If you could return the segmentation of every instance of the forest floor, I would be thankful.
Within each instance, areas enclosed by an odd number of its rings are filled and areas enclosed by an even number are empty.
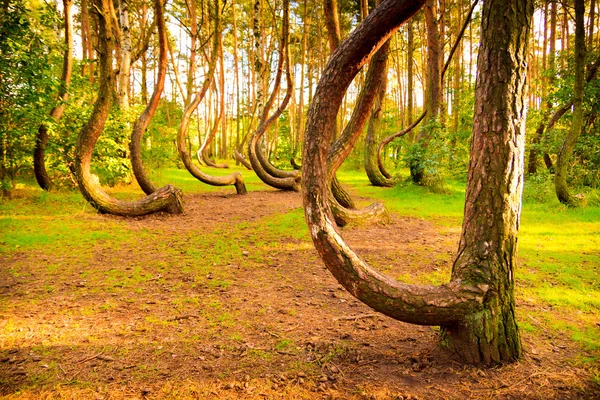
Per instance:
[[[573,341],[549,331],[523,332],[524,356],[518,363],[487,369],[465,366],[438,345],[440,329],[407,324],[382,316],[355,299],[339,285],[323,265],[313,247],[304,222],[300,194],[261,190],[239,197],[227,191],[186,195],[184,215],[161,214],[133,219],[82,211],[77,213],[75,227],[56,233],[57,241],[15,251],[0,252],[0,398],[143,399],[182,398],[233,399],[589,399],[600,398],[599,387],[592,381],[593,367],[574,361],[586,353]],[[415,276],[426,275],[432,283],[448,278],[461,227],[392,214],[392,224],[345,228],[342,235],[363,257],[386,274],[415,281]],[[540,306],[518,299],[518,317],[528,320],[523,311]],[[40,217],[30,230],[43,232],[44,218]],[[85,228],[86,236],[72,237],[78,226]]]

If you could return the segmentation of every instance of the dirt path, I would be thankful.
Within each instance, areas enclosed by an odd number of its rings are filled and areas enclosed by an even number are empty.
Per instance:
[[[117,244],[106,237],[96,241],[86,254],[21,253],[0,260],[0,301],[4,303],[0,312],[0,394],[9,398],[154,398],[283,399],[293,398],[380,399],[600,399],[587,385],[587,373],[569,364],[577,349],[555,339],[533,344],[530,336],[524,335],[526,354],[520,363],[487,370],[462,366],[437,345],[439,330],[401,323],[377,314],[344,291],[318,259],[304,230],[299,194],[259,190],[242,197],[217,193],[187,196],[184,216],[157,215],[133,220],[101,215],[86,215],[90,222],[112,223],[131,232],[134,239]],[[392,225],[344,229],[344,236],[361,255],[385,273],[413,282],[423,282],[419,276],[427,272],[430,284],[447,280],[459,233],[457,228],[440,228],[427,221],[393,216]],[[21,275],[15,277],[5,272],[8,266],[18,266]],[[279,238],[280,231],[298,233]],[[537,348],[557,349],[542,354]]]

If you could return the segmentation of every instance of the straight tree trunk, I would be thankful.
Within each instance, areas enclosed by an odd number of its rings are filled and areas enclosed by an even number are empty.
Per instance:
[[[132,45],[129,18],[129,0],[119,0],[119,15],[122,41],[121,46],[121,59],[119,71],[119,78],[117,94],[117,101],[121,109],[126,110],[129,108],[130,100],[129,101],[130,82],[132,58]]]
[[[93,62],[94,58],[90,19],[89,10],[89,0],[81,0],[80,8],[81,18],[81,27],[82,49],[84,65],[82,69],[82,76],[88,74],[89,80],[92,84],[94,80],[94,66]]]
[[[410,125],[412,122],[414,113],[413,109],[414,91],[414,74],[413,70],[414,60],[413,61],[414,45],[413,20],[414,19],[410,19],[406,25],[407,29],[407,120],[406,125]],[[412,142],[412,137],[408,140]]]
[[[595,20],[595,16],[596,0],[590,0],[590,5],[589,20],[588,29],[587,44],[588,52],[589,50],[590,52],[594,45],[594,34],[595,26],[594,24]]]

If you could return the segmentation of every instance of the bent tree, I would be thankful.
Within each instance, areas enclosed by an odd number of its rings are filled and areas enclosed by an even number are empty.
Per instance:
[[[491,0],[484,2],[482,16],[482,41],[478,60],[479,74],[477,79],[473,134],[462,234],[450,282],[439,286],[415,286],[396,281],[376,271],[347,245],[335,226],[327,200],[326,157],[338,110],[345,92],[356,73],[399,26],[417,12],[425,1],[385,0],[340,46],[331,57],[319,83],[309,110],[304,146],[303,162],[305,216],[316,248],[327,267],[341,284],[357,298],[373,308],[393,318],[415,324],[441,326],[445,345],[452,349],[466,362],[486,365],[515,360],[521,356],[520,337],[514,314],[515,309],[513,272],[515,263],[523,177],[526,53],[533,8],[532,0],[503,1]]]
[[[98,96],[91,115],[79,134],[75,154],[75,173],[80,191],[89,203],[100,212],[125,216],[139,216],[161,211],[166,211],[172,213],[183,213],[183,208],[181,191],[171,185],[167,185],[140,200],[132,202],[121,201],[110,196],[95,183],[90,170],[92,154],[95,145],[102,132],[110,110],[114,87],[114,73],[112,68],[114,43],[111,26],[112,22],[109,0],[94,0],[94,10],[98,19],[98,25],[99,82]]]

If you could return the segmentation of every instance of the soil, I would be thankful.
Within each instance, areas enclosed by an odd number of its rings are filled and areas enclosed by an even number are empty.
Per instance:
[[[239,240],[239,226],[301,208],[300,194],[274,191],[254,191],[243,197],[219,192],[186,196],[186,214],[175,216],[163,214],[134,219],[86,213],[82,218],[95,222],[110,221],[139,233],[140,239],[117,246],[101,239],[90,245],[87,265],[77,265],[68,254],[16,253],[0,259],[0,367],[0,395],[9,398],[153,399],[166,398],[263,399],[550,399],[600,399],[600,395],[591,382],[590,371],[572,362],[582,351],[568,338],[522,332],[525,354],[518,363],[486,369],[463,365],[439,345],[439,329],[407,324],[382,316],[349,295],[323,266],[309,240],[286,237],[264,243],[255,238],[242,244],[241,253],[217,259],[212,266],[200,268],[190,257],[190,236],[198,241],[216,231],[227,244]],[[362,256],[385,273],[419,282],[419,274],[448,277],[460,232],[459,227],[445,227],[428,221],[392,215],[391,224],[345,228],[342,235]],[[140,278],[134,286],[107,288],[104,278],[118,273],[129,279]],[[18,264],[22,274],[16,277],[7,273],[9,266]],[[62,268],[61,274],[49,274],[52,265]],[[144,267],[151,275],[136,276]],[[519,301],[518,308],[529,307]]]

